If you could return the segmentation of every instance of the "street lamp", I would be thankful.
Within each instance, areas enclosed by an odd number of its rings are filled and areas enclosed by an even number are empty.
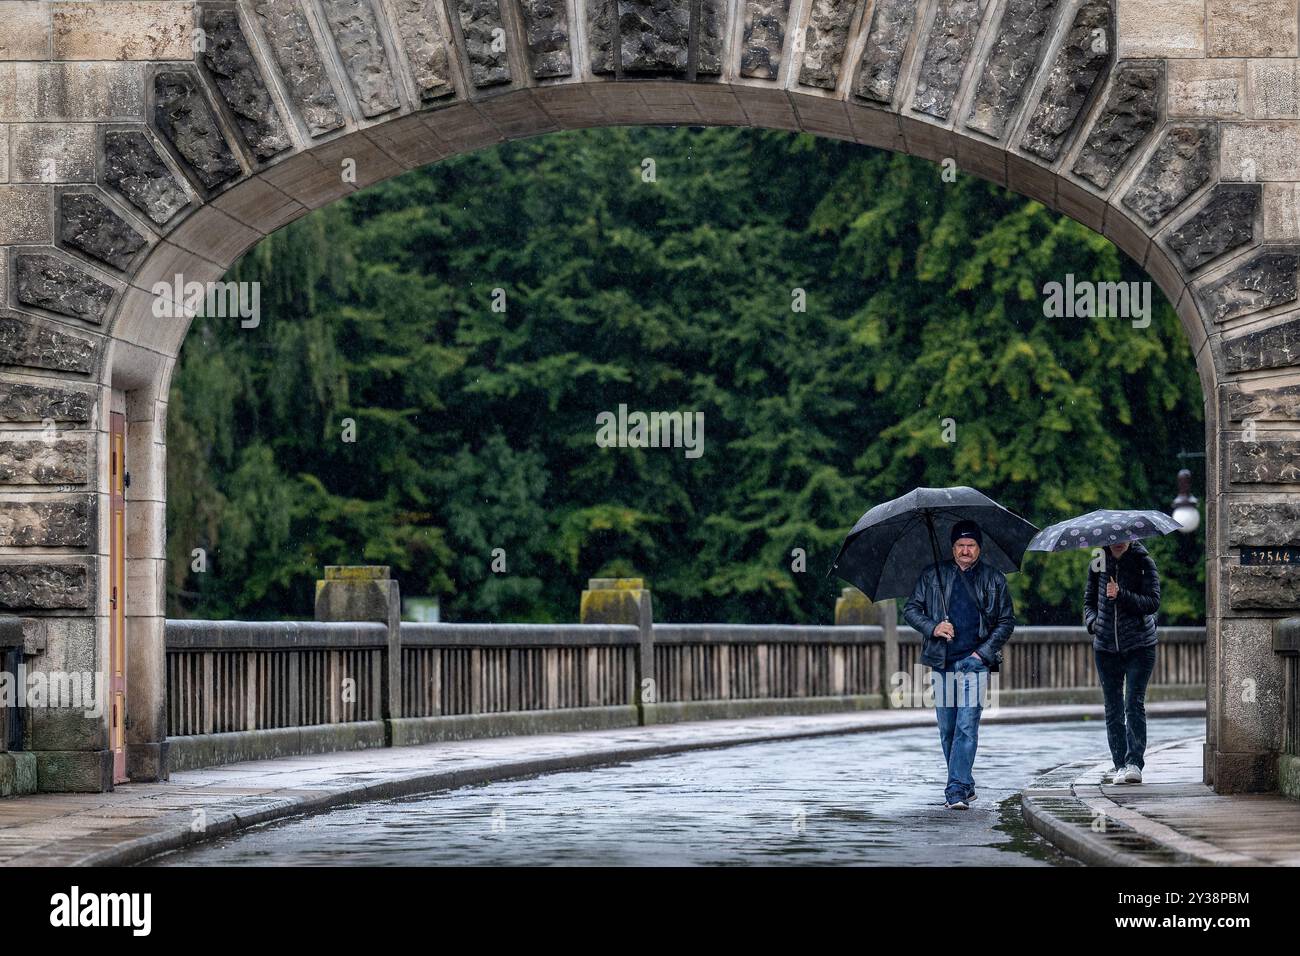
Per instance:
[[[1180,525],[1180,531],[1184,534],[1189,534],[1197,530],[1200,520],[1199,511],[1197,507],[1197,498],[1190,492],[1191,474],[1188,469],[1181,469],[1177,475],[1178,487],[1178,494],[1172,503],[1172,516]]]

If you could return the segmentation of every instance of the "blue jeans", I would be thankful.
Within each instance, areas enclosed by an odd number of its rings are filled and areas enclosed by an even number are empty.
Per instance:
[[[934,691],[936,713],[943,752],[948,771],[945,799],[948,804],[964,799],[974,791],[972,770],[977,748],[979,723],[984,699],[988,689],[989,667],[972,657],[967,657],[946,668],[931,670],[931,685]]]
[[[1103,693],[1108,744],[1115,766],[1121,769],[1130,764],[1143,768],[1147,733],[1145,706],[1145,693],[1154,668],[1157,644],[1120,652],[1101,651],[1094,648],[1097,669]]]

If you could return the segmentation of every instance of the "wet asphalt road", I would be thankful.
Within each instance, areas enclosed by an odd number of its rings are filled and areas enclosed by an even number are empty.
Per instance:
[[[936,728],[866,733],[692,752],[355,806],[263,825],[233,836],[159,858],[152,865],[248,866],[379,865],[704,865],[731,864],[904,865],[1070,865],[1070,861],[1023,827],[1017,794],[1035,775],[1069,761],[1106,753],[1104,726],[1094,720],[1071,723],[982,726],[974,775],[979,799],[968,812],[945,810],[942,797],[945,775]],[[1204,732],[1203,718],[1151,720],[1148,746]]]

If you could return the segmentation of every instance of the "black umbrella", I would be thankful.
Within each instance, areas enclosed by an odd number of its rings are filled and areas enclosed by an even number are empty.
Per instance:
[[[1181,529],[1181,525],[1172,517],[1156,510],[1107,510],[1103,509],[1053,524],[1039,532],[1029,544],[1026,550],[1052,552],[1105,546],[1122,541],[1132,541],[1167,534]]]
[[[963,486],[948,488],[920,488],[871,509],[860,518],[845,539],[830,571],[861,590],[873,601],[910,595],[922,570],[941,561],[940,542],[949,543],[952,526],[963,519],[978,522],[982,532],[981,559],[1003,573],[1018,571],[1025,547],[1039,529],[973,488]]]

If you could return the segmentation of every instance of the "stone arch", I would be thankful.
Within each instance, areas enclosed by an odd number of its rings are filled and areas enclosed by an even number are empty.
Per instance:
[[[1271,646],[1272,621],[1297,605],[1295,569],[1240,565],[1241,546],[1300,544],[1300,352],[1296,2],[1278,0],[1248,23],[1214,0],[892,0],[94,0],[72,4],[12,3],[13,39],[0,49],[0,173],[0,351],[0,413],[5,466],[0,475],[0,610],[21,615],[38,666],[55,669],[105,657],[110,625],[109,417],[116,410],[127,417],[128,766],[134,780],[165,773],[163,614],[165,408],[172,367],[193,313],[175,282],[215,282],[247,247],[310,210],[398,173],[492,143],[564,129],[621,124],[742,125],[811,132],[941,161],[1029,196],[1109,237],[1156,280],[1176,309],[1194,351],[1205,400],[1209,710],[1206,776],[1221,792],[1273,788],[1282,731],[1283,669]],[[44,789],[104,789],[113,783],[105,722],[51,713],[30,731]]]

